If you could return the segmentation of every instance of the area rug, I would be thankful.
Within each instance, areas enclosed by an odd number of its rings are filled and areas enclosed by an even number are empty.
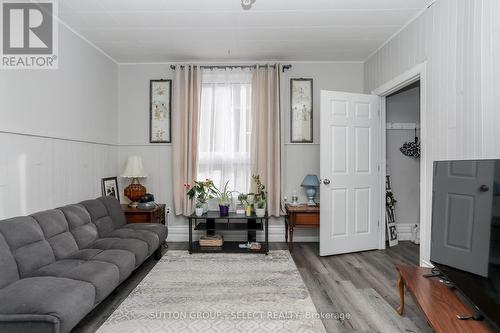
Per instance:
[[[98,330],[102,333],[113,332],[127,333],[148,332],[326,332],[305,285],[288,251],[271,251],[268,256],[260,254],[233,254],[213,253],[189,255],[187,251],[168,251],[153,269]]]

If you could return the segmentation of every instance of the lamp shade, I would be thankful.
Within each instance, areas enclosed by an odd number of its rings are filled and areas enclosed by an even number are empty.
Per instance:
[[[303,187],[318,187],[320,184],[318,177],[316,175],[312,175],[308,174],[310,175],[306,175],[301,185]]]
[[[140,156],[134,155],[133,156],[129,156],[127,162],[126,167],[124,171],[121,176],[121,177],[126,178],[143,178],[147,177],[147,175],[144,170],[143,166],[142,159]]]

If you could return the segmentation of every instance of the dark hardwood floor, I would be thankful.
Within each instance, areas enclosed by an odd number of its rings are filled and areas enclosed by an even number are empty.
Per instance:
[[[399,316],[394,309],[399,304],[399,297],[396,288],[396,273],[394,265],[398,263],[418,265],[419,247],[409,242],[400,242],[398,246],[382,251],[378,250],[326,257],[318,257],[318,243],[295,243],[292,256],[309,291],[318,312],[324,314],[341,313],[350,317],[342,321],[322,318],[323,323],[328,332],[380,332],[384,333],[395,332],[432,332],[425,320],[418,307],[408,295],[405,306],[405,316]],[[157,262],[151,257],[111,295],[78,324],[73,332],[95,332],[98,328],[150,271]],[[169,243],[169,250],[187,250],[187,243]],[[271,250],[286,249],[286,243],[270,243]]]

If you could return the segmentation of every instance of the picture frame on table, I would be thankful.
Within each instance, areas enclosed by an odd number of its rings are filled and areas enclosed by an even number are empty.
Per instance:
[[[292,78],[290,81],[290,143],[313,143],[314,139],[313,134],[313,79],[309,78]]]
[[[105,196],[111,196],[115,197],[118,201],[120,201],[119,194],[118,182],[117,177],[109,177],[107,178],[102,178],[101,182],[102,186],[102,195]]]
[[[172,80],[159,79],[161,80],[150,80],[150,137],[149,139],[150,143],[171,143],[171,128],[172,94]]]

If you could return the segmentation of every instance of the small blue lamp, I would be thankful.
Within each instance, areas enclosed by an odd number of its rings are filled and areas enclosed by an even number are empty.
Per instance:
[[[317,206],[314,200],[316,193],[316,188],[319,187],[320,183],[318,178],[316,175],[312,175],[308,174],[304,179],[301,185],[301,187],[305,187],[306,188],[306,192],[308,199],[307,205],[313,206]]]

